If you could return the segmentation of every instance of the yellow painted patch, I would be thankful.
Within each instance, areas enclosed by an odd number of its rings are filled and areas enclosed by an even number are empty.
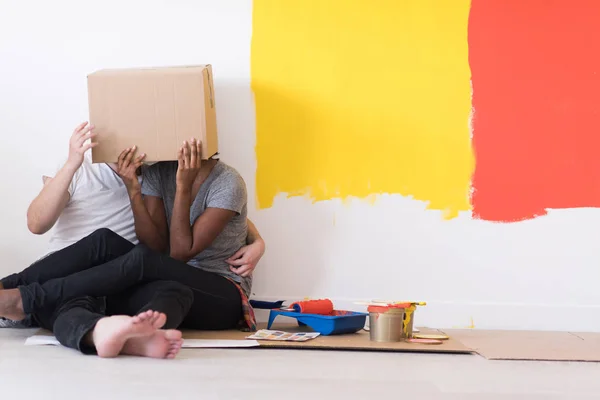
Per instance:
[[[396,193],[428,202],[428,208],[442,210],[447,218],[455,217],[460,210],[470,210],[469,198],[470,182],[474,161],[470,140],[469,117],[471,106],[470,71],[468,64],[467,28],[470,0],[254,0],[251,64],[252,88],[255,94],[257,141],[257,195],[260,208],[270,207],[277,193],[286,193],[291,196],[308,195],[315,201],[352,196],[366,198],[373,194]]]

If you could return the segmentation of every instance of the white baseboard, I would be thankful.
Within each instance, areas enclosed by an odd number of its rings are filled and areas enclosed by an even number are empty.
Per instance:
[[[488,329],[521,330],[564,331],[579,332],[600,332],[600,306],[564,305],[547,305],[508,303],[461,303],[434,301],[428,301],[427,306],[419,307],[415,315],[415,326],[419,326],[444,329]],[[335,305],[336,309],[359,311],[366,311],[366,307],[354,303],[366,300],[362,299],[351,300],[331,298]],[[268,310],[255,310],[258,322],[266,322],[268,318]],[[286,300],[286,297],[279,298],[264,296],[253,296],[253,299],[269,301]]]

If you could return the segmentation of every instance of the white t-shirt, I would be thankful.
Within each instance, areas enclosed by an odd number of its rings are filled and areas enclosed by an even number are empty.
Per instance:
[[[49,252],[57,251],[78,241],[100,228],[108,228],[137,245],[138,240],[135,233],[134,219],[127,190],[121,178],[106,164],[93,164],[87,153],[82,165],[75,174],[68,190],[70,194],[70,200],[55,224],[49,244]]]

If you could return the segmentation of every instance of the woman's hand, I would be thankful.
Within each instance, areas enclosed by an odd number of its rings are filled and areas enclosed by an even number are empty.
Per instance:
[[[130,196],[132,196],[141,190],[140,184],[138,178],[137,171],[141,166],[146,155],[142,154],[134,159],[133,158],[138,147],[134,146],[124,150],[118,158],[117,171],[118,174],[124,182]]]
[[[186,190],[191,191],[192,186],[201,168],[201,141],[192,138],[190,142],[185,141],[180,149],[178,153],[178,167],[176,177],[177,190]]]

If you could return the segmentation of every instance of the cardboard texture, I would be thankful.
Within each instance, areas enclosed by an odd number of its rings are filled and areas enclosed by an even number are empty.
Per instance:
[[[600,361],[600,333],[543,332],[539,331],[503,331],[497,330],[493,331],[483,330],[444,330],[444,332],[460,341],[466,346],[472,348],[479,354],[487,359],[494,360],[526,360],[569,361]]]
[[[473,351],[452,337],[438,345],[428,345],[404,342],[386,343],[370,342],[369,333],[364,331],[353,334],[323,336],[304,342],[291,342],[258,340],[262,348],[329,350],[350,350],[373,351],[402,352],[452,353],[472,353]],[[251,333],[234,330],[228,331],[184,331],[184,339],[204,339],[237,340],[248,337]],[[273,329],[289,332],[306,332],[310,328],[291,325],[280,325],[274,324]],[[422,333],[440,334],[437,330],[425,329]],[[266,328],[260,324],[259,329]]]
[[[570,361],[600,362],[600,333],[586,333],[527,331],[449,330],[438,330],[421,328],[421,333],[428,334],[444,333],[451,338],[440,345],[426,345],[401,342],[395,343],[378,343],[370,342],[368,332],[347,335],[321,336],[307,342],[292,342],[258,341],[261,348],[336,350],[348,350],[437,353],[476,353],[490,360]],[[228,331],[184,331],[184,339],[219,340],[244,340],[250,333],[233,330]],[[306,327],[302,328],[297,326],[276,324],[275,329],[291,332],[306,331]],[[34,336],[53,335],[48,331],[40,330]],[[264,329],[265,325],[259,323],[259,329]]]
[[[125,149],[134,145],[138,147],[137,155],[145,153],[147,162],[176,160],[178,151],[184,141],[193,137],[201,140],[203,145],[202,158],[207,159],[215,155],[218,151],[216,115],[212,69],[210,65],[200,65],[185,67],[172,67],[137,69],[124,69],[102,70],[88,75],[88,93],[90,120],[98,134],[96,139],[99,143],[92,151],[92,159],[93,163],[106,162],[116,162],[120,153]]]
[[[428,345],[402,342],[390,343],[378,343],[370,341],[368,332],[362,331],[355,334],[320,336],[306,342],[292,342],[259,340],[260,348],[289,349],[336,350],[386,351],[391,352],[415,352],[464,354],[472,353],[474,351],[452,337],[438,345]],[[183,339],[190,340],[232,341],[243,340],[252,333],[237,330],[217,331],[199,331],[183,330]],[[308,327],[299,327],[295,325],[279,325],[275,324],[273,329],[289,332],[306,332]],[[33,336],[52,336],[52,332],[41,329]],[[441,331],[430,329],[423,329],[421,333],[438,334]],[[265,329],[267,324],[259,324],[258,329]]]

